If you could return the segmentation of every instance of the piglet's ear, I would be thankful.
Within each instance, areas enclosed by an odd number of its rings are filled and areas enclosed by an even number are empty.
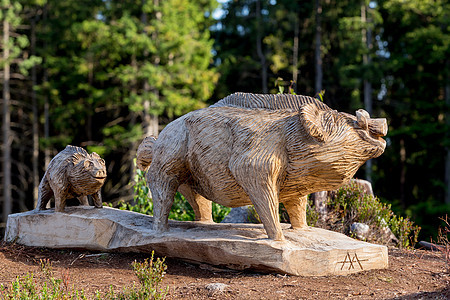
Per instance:
[[[307,133],[317,141],[322,143],[327,140],[327,133],[323,129],[321,122],[322,112],[316,105],[312,104],[306,104],[302,106],[300,113],[300,121],[302,122],[303,126]]]

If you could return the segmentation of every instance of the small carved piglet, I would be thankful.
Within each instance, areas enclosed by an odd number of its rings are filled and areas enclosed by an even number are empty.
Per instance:
[[[51,161],[40,183],[38,201],[36,210],[44,210],[49,200],[54,196],[55,202],[55,212],[63,212],[66,204],[67,199],[77,198],[82,205],[89,205],[87,195],[91,195],[94,201],[95,208],[102,208],[102,200],[100,190],[104,183],[107,176],[105,162],[97,153],[88,154],[87,151],[79,147],[68,145],[65,149],[56,155]]]

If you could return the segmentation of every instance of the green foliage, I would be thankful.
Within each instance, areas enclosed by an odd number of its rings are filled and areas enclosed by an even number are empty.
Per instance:
[[[356,184],[352,183],[341,188],[337,191],[336,196],[329,199],[328,205],[339,217],[345,228],[349,228],[352,223],[357,222],[364,223],[381,231],[387,225],[399,240],[398,247],[406,247],[413,246],[417,243],[418,235],[420,231],[420,227],[416,226],[409,218],[405,218],[394,214],[391,209],[391,205],[383,203],[376,197],[364,193]]]
[[[34,278],[33,272],[21,277],[17,277],[8,287],[0,283],[0,298],[6,300],[17,300],[22,299],[33,300],[48,299],[46,300],[61,299],[84,300],[88,299],[83,290],[78,290],[69,285],[70,278],[66,273],[62,279],[54,277],[52,263],[48,260],[40,260],[40,270],[45,279],[42,285]],[[161,282],[164,277],[167,267],[165,263],[165,259],[158,258],[154,260],[154,251],[150,258],[141,263],[135,261],[132,265],[134,271],[139,281],[139,285],[134,284],[130,287],[124,287],[122,292],[115,293],[111,286],[109,292],[103,295],[97,291],[95,298],[100,299],[117,300],[121,299],[126,300],[165,299],[168,292],[168,286],[165,290],[160,287]]]
[[[52,264],[49,260],[40,260],[40,269],[43,274],[45,279],[42,285],[38,284],[32,273],[29,273],[22,277],[17,277],[16,280],[11,283],[11,286],[0,285],[0,293],[1,299],[9,300],[28,299],[32,300],[45,299],[53,300],[54,299],[88,299],[84,294],[83,290],[79,291],[69,286],[69,280],[68,276],[64,276],[63,279],[55,278],[53,273]]]
[[[146,183],[145,173],[138,169],[137,169],[135,174],[133,187],[134,193],[133,203],[120,203],[119,209],[132,211],[148,215],[153,215],[153,203],[151,198],[149,195],[149,189]],[[169,215],[169,219],[184,221],[192,221],[196,218],[193,209],[184,197],[178,191],[174,197],[174,201]],[[216,203],[212,203],[212,208],[213,220],[216,222],[221,222],[225,216],[229,213],[231,209]]]
[[[97,291],[97,299],[119,300],[120,299],[135,300],[156,299],[165,299],[168,292],[169,288],[163,289],[159,286],[166,272],[167,267],[164,262],[165,258],[162,259],[158,258],[154,261],[154,252],[153,250],[150,260],[147,259],[141,263],[135,261],[132,264],[133,269],[139,281],[139,286],[133,285],[132,287],[124,288],[123,292],[116,294],[112,289],[105,295],[100,295]]]

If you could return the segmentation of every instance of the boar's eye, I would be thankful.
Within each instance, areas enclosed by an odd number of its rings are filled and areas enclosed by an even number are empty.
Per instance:
[[[91,161],[85,160],[84,165],[85,168],[87,169],[91,169],[93,166],[93,162]]]

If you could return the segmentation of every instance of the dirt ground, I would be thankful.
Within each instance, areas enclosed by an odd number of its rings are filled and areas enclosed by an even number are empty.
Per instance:
[[[422,250],[403,250],[389,248],[389,269],[369,271],[347,276],[303,277],[224,270],[207,265],[197,265],[173,259],[166,259],[168,269],[161,285],[170,287],[167,299],[338,299],[450,299],[450,276],[442,253]],[[63,279],[69,287],[74,285],[77,289],[83,289],[85,293],[92,296],[95,291],[106,292],[112,287],[115,291],[122,291],[123,287],[132,285],[137,279],[130,265],[134,261],[142,262],[150,255],[127,253],[102,253],[74,250],[55,250],[0,243],[0,283],[7,286],[17,277],[32,272],[37,281],[45,278],[40,269],[40,260],[47,259],[51,261],[54,277]],[[224,283],[223,291],[210,289],[212,283]]]

